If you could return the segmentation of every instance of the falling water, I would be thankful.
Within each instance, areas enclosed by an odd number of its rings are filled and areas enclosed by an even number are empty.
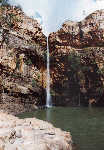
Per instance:
[[[48,107],[52,107],[52,101],[50,93],[50,62],[49,51],[48,38],[47,36],[47,85],[46,89],[47,93],[46,106],[46,107],[50,108]]]

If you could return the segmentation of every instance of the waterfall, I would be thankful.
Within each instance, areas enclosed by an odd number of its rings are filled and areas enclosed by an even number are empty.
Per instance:
[[[49,107],[47,108],[52,107],[52,101],[50,93],[50,61],[49,50],[48,37],[47,35],[47,84],[46,91],[47,95],[46,100],[46,107]]]

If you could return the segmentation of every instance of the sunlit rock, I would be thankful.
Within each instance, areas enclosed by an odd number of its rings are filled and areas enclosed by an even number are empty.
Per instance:
[[[37,150],[72,150],[72,141],[71,136],[69,132],[65,132],[60,129],[54,127],[49,123],[34,118],[26,119],[18,119],[18,118],[11,115],[0,113],[0,146],[1,150],[18,150],[34,150],[34,148]]]
[[[46,60],[45,56],[46,50],[46,36],[42,33],[42,29],[37,20],[32,19],[25,15],[23,11],[19,8],[12,6],[1,6],[0,9],[0,16],[1,20],[0,27],[0,74],[2,78],[3,82],[2,83],[2,89],[0,93],[1,97],[0,108],[5,111],[13,113],[18,113],[25,111],[30,111],[37,107],[39,105],[44,105],[45,103],[45,92],[44,85],[46,82],[44,77],[43,79],[43,74],[45,77],[46,71]],[[18,106],[19,104],[20,108]],[[36,105],[35,107],[33,106]],[[15,108],[18,107],[17,109]]]

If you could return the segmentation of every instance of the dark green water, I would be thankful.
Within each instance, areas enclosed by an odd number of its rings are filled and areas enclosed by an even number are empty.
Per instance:
[[[71,132],[73,141],[78,145],[79,149],[80,150],[104,150],[104,108],[80,108],[68,107],[66,108],[62,107],[58,107],[56,108],[52,108],[29,113],[25,113],[17,116],[21,117],[19,118],[33,117],[37,117],[37,118],[51,122],[54,126],[62,129],[66,131],[70,131]]]

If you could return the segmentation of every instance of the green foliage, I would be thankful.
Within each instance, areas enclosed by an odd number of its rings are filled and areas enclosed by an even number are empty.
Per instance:
[[[37,84],[36,80],[32,79],[32,85],[34,88]]]
[[[70,70],[74,72],[74,73],[80,71],[85,72],[90,70],[90,69],[89,65],[88,67],[86,63],[86,65],[82,64],[81,60],[81,56],[76,54],[77,53],[73,52],[68,56],[68,61],[70,68]],[[91,65],[95,65],[97,63],[93,61],[92,60]],[[85,57],[87,54],[85,55],[84,53]]]
[[[18,59],[16,59],[16,69],[20,69],[19,68],[20,63]]]
[[[70,84],[69,88],[70,94],[73,98],[73,99],[75,98],[76,100],[76,96],[78,96],[80,92],[80,85],[82,81],[85,81],[85,76],[84,72],[88,72],[90,68],[89,66],[83,64],[81,58],[82,60],[82,57],[74,52],[73,52],[69,54],[68,59],[68,66],[69,64],[68,69],[69,67],[68,72],[68,74],[69,86]]]
[[[28,59],[25,63],[28,65],[32,65],[32,63],[31,59]]]
[[[18,75],[14,73],[12,75],[13,78],[18,78]]]
[[[102,86],[103,87],[98,87],[96,90],[97,93],[99,93],[99,95],[102,95],[104,91],[104,87]]]
[[[37,75],[39,80],[40,77],[40,74]]]
[[[55,91],[51,89],[50,93],[51,93],[52,96],[55,96]]]
[[[70,68],[70,69],[74,74],[74,72],[78,72],[81,68],[81,61],[80,56],[77,56],[73,51],[68,57],[68,61]]]
[[[81,68],[82,71],[85,72],[90,70],[89,66],[86,66],[82,65]]]
[[[100,69],[96,72],[99,74],[104,74],[104,65],[103,68]]]

